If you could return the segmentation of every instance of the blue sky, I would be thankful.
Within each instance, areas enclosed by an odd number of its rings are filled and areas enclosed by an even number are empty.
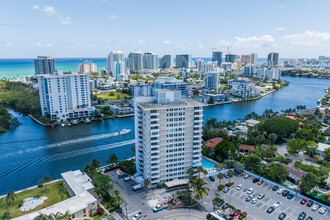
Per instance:
[[[0,15],[0,58],[28,58],[40,55],[49,55],[53,57],[106,57],[110,50],[121,50],[127,55],[131,51],[147,51],[156,52],[161,56],[167,53],[191,53],[193,57],[208,57],[211,53],[211,48],[216,48],[222,51],[227,52],[227,46],[231,45],[231,52],[235,54],[242,54],[254,52],[258,53],[258,57],[265,57],[270,51],[278,51],[283,58],[300,57],[316,57],[320,55],[330,56],[330,0],[279,0],[275,1],[259,0],[238,0],[234,1],[226,0],[152,0],[1,0]]]

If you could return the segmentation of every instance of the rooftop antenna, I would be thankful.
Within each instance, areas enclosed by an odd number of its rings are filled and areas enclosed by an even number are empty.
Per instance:
[[[233,48],[231,47],[233,46],[229,45],[228,44],[227,51],[228,56],[230,53],[230,48]]]

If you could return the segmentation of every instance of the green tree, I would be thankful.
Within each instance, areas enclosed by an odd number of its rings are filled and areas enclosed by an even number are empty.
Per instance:
[[[63,184],[59,186],[58,193],[60,195],[61,199],[61,202],[63,200],[63,196],[67,191],[67,190],[64,184]]]
[[[215,156],[220,162],[224,161],[224,160],[229,158],[229,156],[233,156],[235,154],[236,150],[236,148],[234,144],[228,141],[224,140],[223,140],[215,146],[214,150],[215,154]]]
[[[0,219],[3,220],[8,220],[12,218],[11,214],[9,213],[11,212],[5,211],[1,216],[0,214]]]
[[[187,168],[187,174],[188,174],[190,178],[193,177],[194,173],[195,175],[195,172],[193,168],[189,168],[188,170]]]
[[[230,212],[234,212],[236,209],[236,207],[230,204],[229,206],[228,204],[228,208],[232,211]]]
[[[309,172],[304,176],[303,177],[301,181],[300,188],[304,193],[308,192],[320,182],[320,178],[316,174]]]
[[[277,135],[274,133],[272,133],[268,135],[268,138],[271,142],[273,145],[275,143],[277,139]]]
[[[287,144],[287,149],[288,153],[292,154],[293,155],[297,155],[300,151],[306,147],[306,141],[301,139],[292,139],[294,140],[290,140]]]
[[[44,214],[41,214],[37,216],[33,219],[36,220],[49,220],[49,217],[48,216]]]
[[[203,199],[204,194],[205,195],[208,195],[208,191],[210,191],[210,189],[205,186],[206,184],[206,183],[202,178],[196,177],[198,178],[191,178],[191,188],[192,188],[194,193],[196,193],[196,197],[198,200]]]
[[[116,154],[114,153],[110,155],[107,161],[108,164],[115,164],[115,166],[118,162],[118,158]]]
[[[330,162],[330,148],[327,148],[324,152],[324,159],[328,162]]]
[[[201,175],[204,171],[204,167],[203,166],[199,166],[197,169],[198,174],[199,172],[199,178]]]
[[[47,183],[51,182],[52,180],[51,176],[48,174],[49,175],[45,175],[40,181],[45,185],[45,191],[48,191],[47,187]]]
[[[116,202],[116,206],[119,207],[120,207],[120,204],[124,202],[124,200],[120,195],[120,191],[116,189],[114,191],[113,189],[114,196],[115,194]]]
[[[310,156],[310,157],[314,157],[316,151],[318,147],[318,146],[315,142],[311,141],[307,141],[306,144],[305,148],[306,154]]]
[[[210,97],[207,103],[210,104],[214,104],[214,98],[212,97]]]
[[[96,169],[100,167],[101,165],[101,163],[98,159],[94,158],[93,157],[91,164],[94,170],[95,169]]]
[[[251,155],[247,157],[245,161],[245,167],[249,170],[253,172],[257,172],[261,165],[261,161],[260,157],[259,157],[255,155]]]
[[[221,181],[224,177],[224,175],[223,174],[219,172],[217,175],[217,178],[219,179],[219,183],[220,185]]]
[[[281,184],[286,181],[287,177],[288,177],[289,173],[285,166],[281,164],[277,163],[273,163],[268,167],[268,171],[269,179],[270,179],[276,182]]]
[[[110,92],[109,95],[110,96],[114,96],[116,94],[114,92]]]
[[[264,131],[268,134],[269,134],[273,133],[277,135],[277,139],[280,140],[282,140],[282,138],[289,138],[291,134],[297,131],[299,127],[299,123],[297,121],[287,118],[273,118],[263,123],[261,127],[263,131]]]
[[[228,182],[229,184],[230,180],[234,175],[234,171],[230,170],[227,172],[227,174],[229,178],[228,177]]]
[[[145,178],[144,184],[147,189],[148,189],[148,187],[151,183],[150,179],[148,177],[146,180]]]
[[[9,204],[10,206],[12,202],[14,202],[17,197],[14,191],[9,191],[7,194],[6,199],[6,203],[7,207]]]
[[[239,161],[235,161],[235,164],[234,162],[233,167],[236,173],[241,174],[244,170],[245,167],[244,164],[240,163]]]

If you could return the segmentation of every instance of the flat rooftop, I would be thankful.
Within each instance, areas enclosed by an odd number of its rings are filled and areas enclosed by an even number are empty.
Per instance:
[[[163,109],[179,107],[189,107],[202,106],[206,106],[206,105],[202,103],[197,101],[190,98],[184,97],[182,95],[181,100],[181,102],[164,104],[159,104],[155,102],[137,102],[137,104],[146,110],[151,109]]]
[[[82,193],[86,192],[86,191],[94,188],[94,185],[91,183],[92,181],[88,175],[84,173],[83,173],[79,170],[75,170],[77,171],[69,171],[61,174],[61,177],[62,175],[64,181],[66,182],[68,186],[72,191],[75,195],[79,195]]]

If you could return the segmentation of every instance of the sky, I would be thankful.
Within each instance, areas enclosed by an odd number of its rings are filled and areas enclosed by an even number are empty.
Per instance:
[[[314,58],[320,55],[330,56],[330,0],[278,0],[274,1],[256,0],[140,0],[0,0],[0,58],[31,58],[41,55],[48,55],[54,57],[106,57],[111,50],[120,50],[124,52],[126,57],[130,51],[155,52],[160,56],[167,54],[190,53],[194,57],[210,57],[212,48],[227,53],[229,47],[231,53],[240,55],[255,52],[261,57],[266,57],[269,52],[279,52],[281,58]]]

